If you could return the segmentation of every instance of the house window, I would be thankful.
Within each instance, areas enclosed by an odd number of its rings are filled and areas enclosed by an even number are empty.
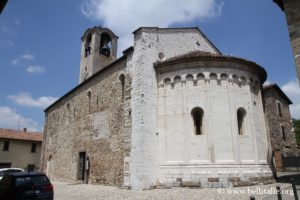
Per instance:
[[[245,133],[245,121],[246,113],[245,109],[241,108],[240,107],[237,111],[237,117],[238,127],[238,131],[239,135],[244,135]]]
[[[277,108],[279,116],[282,117],[281,105],[278,101],[277,103]]]
[[[282,137],[284,141],[285,140],[286,142],[286,138],[285,127],[283,126],[281,126]]]
[[[203,133],[203,118],[204,114],[203,110],[199,107],[197,107],[192,109],[191,114],[193,118],[194,126],[194,133],[197,135],[202,135]]]
[[[4,151],[9,151],[9,146],[10,142],[8,141],[4,141],[3,150]]]
[[[36,151],[36,143],[32,143],[31,148],[31,153],[35,153]]]

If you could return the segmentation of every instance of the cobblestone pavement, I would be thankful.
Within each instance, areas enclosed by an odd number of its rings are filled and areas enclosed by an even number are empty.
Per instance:
[[[283,191],[288,194],[283,195],[283,200],[294,200],[294,196],[291,195],[292,191],[291,185],[287,184],[273,184],[247,187],[233,188],[222,188],[218,189],[208,188],[199,188],[195,189],[183,188],[161,189],[148,190],[144,191],[129,190],[121,189],[116,187],[97,185],[73,184],[58,182],[53,182],[55,196],[55,200],[207,200],[249,200],[251,196],[255,196],[255,199],[268,200],[277,200],[277,195],[272,195],[276,190],[275,186],[280,185]]]

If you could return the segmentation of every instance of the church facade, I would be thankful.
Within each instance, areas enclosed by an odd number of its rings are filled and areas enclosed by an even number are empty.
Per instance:
[[[269,166],[269,161],[272,153],[271,140],[268,131],[262,94],[262,85],[266,79],[266,71],[256,63],[242,58],[223,55],[206,37],[198,28],[170,28],[142,27],[133,32],[135,45],[123,51],[123,56],[117,59],[117,36],[107,28],[95,27],[87,30],[82,37],[82,42],[79,85],[70,91],[46,109],[42,163],[42,169],[54,181],[81,181],[86,183],[116,185],[136,189],[146,189],[162,186],[223,187],[250,185],[261,183],[269,183],[273,181],[272,172]]]

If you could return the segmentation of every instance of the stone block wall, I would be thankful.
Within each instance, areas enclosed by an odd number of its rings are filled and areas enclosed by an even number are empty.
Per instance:
[[[265,113],[266,118],[267,122],[267,126],[273,153],[277,170],[282,170],[282,165],[281,156],[300,156],[298,148],[297,150],[295,135],[292,129],[291,116],[289,108],[289,104],[285,98],[273,87],[269,87],[264,89],[263,93]],[[280,116],[277,104],[280,103],[281,111],[281,116]],[[284,139],[281,126],[283,125],[285,134],[285,139]]]
[[[300,1],[298,0],[284,0],[284,9],[286,16],[288,27],[291,43],[292,48],[294,55],[298,77],[299,81],[300,79],[300,11],[299,13],[300,7]]]
[[[86,156],[89,160],[90,169],[85,171],[85,178],[84,182],[122,186],[124,179],[124,156],[129,154],[131,118],[131,114],[128,110],[130,99],[131,77],[126,71],[126,57],[122,57],[118,62],[97,74],[68,93],[46,110],[45,137],[43,148],[44,154],[42,158],[42,168],[52,180],[59,181],[69,181],[73,182],[78,180],[79,152],[86,152]],[[119,77],[122,73],[125,77],[124,98],[122,96],[122,85]]]

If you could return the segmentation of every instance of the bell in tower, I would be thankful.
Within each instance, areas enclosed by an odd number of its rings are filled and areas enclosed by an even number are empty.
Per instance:
[[[79,83],[84,81],[91,76],[97,72],[101,70],[106,66],[113,62],[117,57],[117,42],[118,38],[110,29],[99,27],[94,27],[86,30],[84,34],[81,39],[82,40],[82,44],[80,64],[80,74]]]

